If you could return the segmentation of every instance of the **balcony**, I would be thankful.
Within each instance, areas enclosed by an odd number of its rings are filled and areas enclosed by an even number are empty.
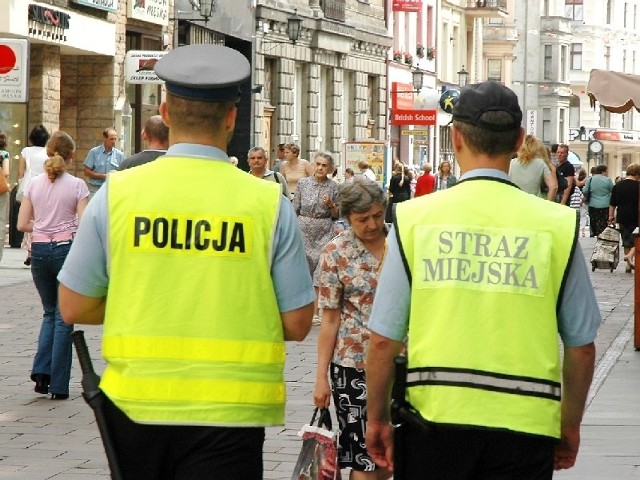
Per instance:
[[[466,0],[466,5],[465,14],[474,18],[503,18],[508,15],[507,6],[507,0]]]
[[[483,39],[485,42],[500,43],[516,43],[518,38],[518,33],[514,25],[501,25],[485,24],[483,27]]]
[[[323,12],[325,18],[343,22],[345,21],[345,10],[346,0],[322,0],[321,4]]]

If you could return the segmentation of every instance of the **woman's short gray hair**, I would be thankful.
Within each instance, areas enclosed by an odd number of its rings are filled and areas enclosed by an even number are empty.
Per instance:
[[[329,173],[332,173],[335,168],[334,160],[332,156],[329,152],[319,152],[315,155],[314,159],[320,157],[326,160],[327,160],[330,171]]]
[[[350,214],[367,212],[373,205],[382,205],[386,210],[388,200],[387,196],[380,186],[380,185],[366,178],[358,177],[353,182],[342,184],[339,193],[340,211],[342,217],[348,218]]]

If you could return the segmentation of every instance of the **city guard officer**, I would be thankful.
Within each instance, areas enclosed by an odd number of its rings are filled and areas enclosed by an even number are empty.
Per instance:
[[[106,187],[96,194],[85,214],[71,251],[60,275],[60,308],[66,323],[104,324],[102,351],[107,365],[99,387],[107,396],[106,413],[124,479],[232,479],[261,480],[264,426],[284,424],[285,388],[284,382],[285,340],[303,340],[311,327],[313,289],[296,220],[290,202],[284,201],[278,185],[251,176],[231,165],[225,151],[235,127],[240,84],[250,76],[249,62],[239,52],[223,46],[195,45],[175,48],[156,63],[156,74],[166,82],[166,101],[159,106],[162,119],[170,129],[170,146],[165,156],[137,168],[109,174]]]
[[[408,372],[406,376],[406,399],[417,414],[397,431],[404,448],[396,453],[397,479],[431,478],[460,480],[485,478],[551,479],[554,469],[570,468],[575,463],[580,437],[580,424],[594,366],[594,343],[600,316],[584,259],[577,244],[577,217],[574,211],[522,192],[507,179],[509,161],[523,140],[522,113],[515,93],[497,82],[488,82],[464,87],[453,112],[452,142],[463,176],[455,187],[398,205],[369,325],[372,335],[367,360],[368,408],[367,447],[377,463],[385,467],[393,466],[393,445],[389,415],[389,391],[394,375],[394,357],[399,353],[408,332]],[[557,341],[558,331],[564,343],[564,361],[561,369]]]

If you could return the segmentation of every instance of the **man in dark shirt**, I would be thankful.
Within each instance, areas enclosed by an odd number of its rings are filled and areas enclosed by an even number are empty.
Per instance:
[[[557,172],[565,178],[567,182],[567,187],[561,190],[559,181],[558,195],[560,204],[569,205],[569,199],[575,185],[575,168],[568,160],[569,147],[564,144],[558,145],[557,156],[558,163],[557,168]]]
[[[153,161],[158,157],[165,154],[168,147],[169,137],[169,128],[164,124],[160,115],[155,115],[150,117],[146,122],[142,134],[142,138],[146,145],[146,149],[127,158],[120,164],[118,170],[122,170],[134,167]]]
[[[635,238],[632,232],[638,225],[638,212],[640,189],[640,164],[632,164],[627,167],[627,174],[625,179],[614,185],[611,193],[609,211],[608,223],[612,224],[617,222],[619,225],[627,266],[626,271],[630,272],[633,266],[632,260],[633,254],[632,250],[634,246]]]

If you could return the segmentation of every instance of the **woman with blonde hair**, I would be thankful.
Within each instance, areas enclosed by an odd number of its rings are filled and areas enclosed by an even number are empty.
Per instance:
[[[453,186],[457,183],[457,179],[452,173],[451,168],[451,164],[448,160],[444,160],[439,164],[438,168],[438,172],[435,184],[434,191],[444,190]]]
[[[537,196],[541,196],[541,186],[544,184],[547,188],[546,198],[554,202],[558,187],[555,172],[552,171],[547,155],[547,150],[543,143],[533,135],[526,135],[521,147],[518,151],[517,157],[511,160],[509,171],[509,176],[512,182],[517,185],[520,189],[526,192]]]
[[[20,231],[32,233],[31,251],[32,255],[31,268],[32,276],[43,306],[44,313],[30,379],[35,382],[35,393],[50,394],[53,400],[63,400],[69,398],[69,386],[72,356],[72,345],[71,334],[73,327],[64,323],[59,310],[57,276],[68,253],[77,230],[79,219],[88,202],[89,190],[84,181],[65,172],[75,156],[75,143],[68,134],[58,131],[53,134],[46,145],[48,158],[44,164],[44,172],[32,179],[25,189],[18,217],[18,227]]]

